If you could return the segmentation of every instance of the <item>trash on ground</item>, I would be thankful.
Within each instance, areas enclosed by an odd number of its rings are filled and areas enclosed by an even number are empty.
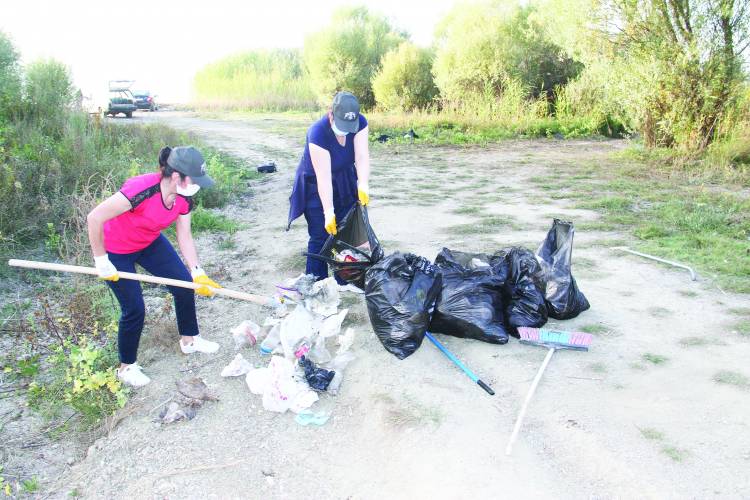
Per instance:
[[[257,171],[261,173],[273,173],[277,172],[277,168],[275,162],[271,161],[269,161],[257,167]]]
[[[303,356],[298,360],[300,365],[304,371],[305,379],[310,387],[315,390],[321,392],[326,391],[336,372],[323,369],[318,367],[309,359]]]
[[[239,349],[245,346],[254,346],[260,333],[260,326],[249,320],[245,320],[234,328],[230,330],[230,332],[235,343],[235,347]]]
[[[219,398],[215,391],[210,389],[200,377],[194,377],[190,379],[176,382],[177,389],[179,393],[188,398],[200,401],[218,401]]]
[[[320,426],[324,425],[330,418],[330,414],[323,411],[318,412],[314,413],[309,410],[304,410],[296,415],[295,420],[297,423],[303,426],[311,425]]]
[[[380,261],[368,270],[365,291],[369,316],[374,330],[385,349],[400,359],[406,358],[418,349],[428,328],[434,306],[441,289],[441,276],[438,270],[424,258],[411,254],[402,254],[397,252]]]
[[[544,281],[546,285],[545,294],[545,299],[549,317],[561,320],[574,318],[591,307],[585,296],[579,290],[571,272],[573,241],[575,231],[572,223],[554,219],[553,225],[549,231],[546,238],[537,250],[536,255],[541,265]]]
[[[282,413],[290,410],[297,413],[309,407],[319,399],[317,393],[309,388],[306,382],[296,377],[294,364],[289,360],[281,356],[273,355],[268,367],[253,369],[246,375],[246,382],[252,393],[262,396],[263,407],[267,410]]]
[[[339,393],[341,384],[343,380],[344,372],[349,363],[355,359],[355,356],[352,352],[346,351],[344,352],[339,352],[335,358],[331,362],[326,365],[328,369],[332,370],[335,374],[327,388],[327,392],[335,397]]]
[[[471,338],[495,344],[504,344],[508,342],[508,334],[504,325],[502,292],[504,280],[493,271],[490,265],[491,257],[484,255],[455,252],[445,248],[437,256],[435,263],[442,275],[442,287],[430,325],[430,331],[465,338]]]
[[[221,375],[223,377],[235,377],[247,374],[253,367],[242,355],[243,354],[238,353],[232,361],[222,370]]]
[[[159,417],[154,421],[164,424],[168,424],[184,420],[192,420],[196,414],[196,410],[190,407],[186,408],[181,407],[177,402],[171,402],[160,412]]]

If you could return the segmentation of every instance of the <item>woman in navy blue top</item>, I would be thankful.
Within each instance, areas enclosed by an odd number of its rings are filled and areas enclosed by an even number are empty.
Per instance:
[[[329,235],[336,235],[336,218],[342,219],[358,200],[365,206],[369,201],[368,183],[370,170],[367,120],[361,115],[358,100],[350,92],[337,92],[329,112],[308,129],[304,151],[297,169],[294,186],[290,198],[289,226],[299,215],[304,215],[307,222],[309,235],[308,252],[318,254]],[[327,264],[320,260],[307,257],[306,273],[315,275],[319,280],[328,276]]]

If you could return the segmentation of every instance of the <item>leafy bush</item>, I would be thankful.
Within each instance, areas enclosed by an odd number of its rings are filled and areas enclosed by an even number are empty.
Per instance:
[[[24,99],[24,114],[26,118],[35,121],[45,132],[55,134],[61,133],[67,114],[73,102],[74,96],[74,89],[71,76],[68,68],[60,62],[51,59],[36,61],[27,66],[25,70]]]
[[[409,42],[403,42],[398,48],[387,53],[382,60],[382,68],[373,81],[373,89],[376,101],[379,107],[385,110],[404,111],[410,111],[416,109],[424,109],[432,103],[438,92],[431,73],[433,59],[429,50],[420,48]]]
[[[197,104],[201,106],[232,108],[248,108],[273,111],[300,110],[313,110],[318,108],[303,65],[300,51],[295,49],[273,49],[248,51],[230,56],[208,65],[198,72],[194,79],[194,88]]]
[[[437,50],[433,71],[437,85],[444,100],[453,105],[488,103],[503,98],[514,85],[520,89],[523,97],[535,98],[546,94],[552,96],[557,86],[564,84],[580,72],[581,64],[567,57],[562,49],[548,39],[541,24],[536,21],[534,7],[512,7],[498,1],[486,1],[474,4],[457,6],[446,17],[437,29]]]
[[[14,109],[19,105],[21,98],[21,80],[19,64],[18,65],[19,56],[7,35],[0,31],[0,126],[2,126],[2,121],[9,119]]]
[[[346,8],[335,11],[331,24],[326,28],[307,37],[304,46],[304,59],[313,89],[320,103],[329,106],[334,93],[340,90],[348,90],[358,97],[361,104],[366,108],[374,106],[375,100],[372,88],[372,78],[380,70],[382,56],[405,40],[405,34],[396,31],[383,16],[371,13],[364,7]]]

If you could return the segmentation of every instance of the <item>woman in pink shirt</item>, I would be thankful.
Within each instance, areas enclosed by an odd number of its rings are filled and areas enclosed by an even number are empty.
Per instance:
[[[136,263],[155,276],[195,282],[204,286],[195,291],[204,296],[214,295],[208,287],[219,288],[218,284],[208,278],[200,266],[191,231],[192,196],[202,187],[206,189],[215,183],[206,173],[204,157],[194,147],[164,147],[159,154],[159,171],[130,178],[123,185],[120,191],[102,202],[88,214],[88,233],[96,267],[100,277],[106,280],[120,303],[121,311],[118,333],[118,350],[121,364],[117,371],[118,378],[128,385],[141,386],[151,381],[136,363],[138,346],[144,323],[145,309],[140,282],[132,280],[119,280],[118,271],[134,272]],[[213,353],[218,350],[219,345],[200,337],[197,323],[194,290],[185,288],[168,287],[173,296],[182,352],[187,354],[197,352]],[[189,271],[168,240],[161,232],[175,222],[176,234],[179,248],[189,267]]]

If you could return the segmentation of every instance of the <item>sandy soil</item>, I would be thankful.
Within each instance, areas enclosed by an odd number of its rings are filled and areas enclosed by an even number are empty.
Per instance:
[[[200,300],[199,319],[203,334],[223,346],[217,355],[186,357],[178,353],[176,332],[169,318],[154,323],[145,334],[140,361],[154,382],[134,395],[130,413],[110,435],[99,440],[66,469],[49,494],[60,498],[73,491],[90,498],[727,498],[750,497],[750,391],[713,381],[718,371],[729,370],[749,375],[750,342],[731,332],[732,308],[748,307],[747,296],[724,294],[710,281],[691,282],[687,273],[629,256],[608,247],[619,234],[578,231],[573,272],[593,307],[575,320],[551,323],[565,329],[598,326],[591,352],[557,352],[534,398],[512,457],[503,455],[512,425],[545,350],[511,342],[503,347],[443,336],[444,343],[498,392],[488,397],[428,343],[404,362],[382,350],[369,325],[363,297],[346,297],[352,308],[348,322],[358,330],[354,349],[358,359],[348,369],[338,398],[324,396],[318,406],[332,411],[332,419],[322,427],[299,427],[290,413],[279,415],[263,411],[260,398],[249,393],[243,379],[221,379],[219,373],[235,354],[229,329],[244,319],[261,320],[266,314],[254,305],[225,299]],[[529,179],[541,176],[567,175],[580,165],[605,163],[620,141],[509,141],[496,146],[463,148],[376,145],[373,149],[371,220],[387,251],[412,251],[432,259],[442,247],[481,252],[515,244],[537,247],[556,214],[580,222],[596,220],[596,212],[574,209],[572,201],[551,199]],[[303,138],[275,132],[286,125],[268,119],[208,120],[181,113],[138,114],[139,121],[159,120],[192,132],[254,165],[273,158],[281,171],[252,184],[249,194],[224,212],[248,225],[233,237],[235,248],[219,244],[226,236],[206,236],[199,239],[199,252],[207,272],[228,288],[270,294],[274,283],[301,272],[303,261],[297,256],[307,243],[304,219],[285,232],[289,192]],[[174,390],[175,381],[196,374],[219,392],[221,400],[203,407],[192,421],[161,427],[151,421]],[[508,220],[484,233],[465,234],[461,227],[489,215]],[[266,361],[254,348],[242,352],[257,367]],[[652,363],[645,354],[664,356],[664,362]]]

